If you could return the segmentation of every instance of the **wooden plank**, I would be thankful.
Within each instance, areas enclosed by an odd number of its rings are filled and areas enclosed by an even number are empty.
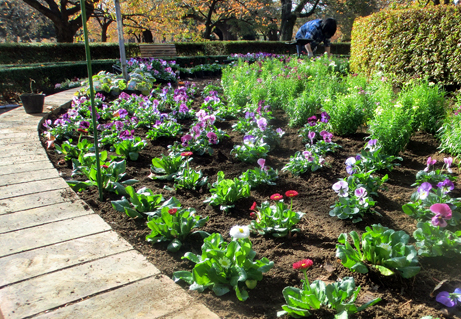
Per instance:
[[[0,269],[3,269],[3,274],[0,278],[0,287],[8,285],[55,271],[73,266],[101,258],[133,249],[131,245],[117,235],[114,231],[111,231],[88,236],[65,242],[5,257],[0,259]]]
[[[13,165],[5,166],[4,166],[0,169],[0,179],[2,178],[1,176],[4,175],[14,174],[18,173],[36,171],[43,170],[47,169],[54,168],[50,161],[46,160],[47,161],[39,161],[31,163],[21,163]]]
[[[10,213],[31,209],[65,202],[74,202],[79,200],[79,198],[70,188],[62,189],[39,193],[26,195],[18,197],[8,198],[0,201],[0,215]]]
[[[182,318],[195,319],[216,319],[220,318],[209,311],[205,306],[197,304],[190,296],[170,279],[163,275],[152,278],[148,278],[93,297],[39,316],[33,318],[38,319],[72,318],[113,319],[145,319],[168,318],[180,311],[184,311]],[[203,307],[199,313],[189,313],[187,309],[196,309],[197,306]]]
[[[18,156],[11,156],[12,155],[11,153],[9,158],[2,158],[0,161],[0,168],[4,166],[13,165],[32,162],[43,161],[49,161],[48,157],[44,151],[43,153],[30,155],[22,154]]]
[[[0,306],[5,318],[22,318],[32,316],[41,312],[71,303],[96,294],[145,278],[161,273],[141,255],[134,250],[111,256],[28,280],[0,289]]]
[[[3,175],[0,176],[0,186],[3,186],[16,184],[23,183],[40,180],[45,180],[55,178],[60,178],[59,174],[56,169],[52,168],[42,170],[27,172],[21,172],[13,174]]]
[[[2,148],[0,148],[0,164],[2,164],[4,160],[9,160],[15,154],[20,154],[21,157],[31,157],[39,155],[47,155],[44,149],[40,144],[40,146],[33,148],[21,148],[15,147],[14,150],[2,150]]]
[[[7,233],[0,234],[0,256],[6,256],[37,248],[62,242],[73,239],[111,230],[110,226],[102,220],[101,216],[94,214],[83,216],[29,228]]]
[[[6,186],[0,186],[0,199],[3,199],[36,193],[46,192],[47,191],[61,189],[68,187],[67,183],[61,178],[55,178],[53,179],[37,181],[34,181],[26,183],[17,184]]]
[[[37,226],[62,220],[94,213],[87,204],[82,201],[78,201],[74,202],[70,202],[58,203],[53,205],[30,209],[12,213],[0,215],[0,233],[4,233]]]

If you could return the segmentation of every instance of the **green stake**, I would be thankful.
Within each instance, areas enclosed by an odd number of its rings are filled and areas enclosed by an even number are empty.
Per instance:
[[[90,93],[91,108],[93,127],[93,131],[95,152],[96,158],[97,182],[99,193],[99,200],[102,201],[103,199],[103,193],[101,173],[101,166],[99,154],[98,139],[97,125],[96,114],[96,109],[94,99],[94,90],[92,76],[92,72],[91,59],[88,39],[88,35],[86,21],[86,15],[85,0],[80,0],[80,4],[82,13],[81,14],[82,18],[85,44],[86,58],[88,74]]]

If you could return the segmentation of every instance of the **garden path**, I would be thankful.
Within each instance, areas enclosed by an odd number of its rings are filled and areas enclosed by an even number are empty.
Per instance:
[[[0,318],[167,318],[212,319],[220,317],[192,298],[123,239],[67,186],[49,160],[40,142],[37,129],[46,113],[28,114],[20,107],[0,115]],[[47,112],[55,110],[69,102],[77,88],[46,97],[45,103]]]

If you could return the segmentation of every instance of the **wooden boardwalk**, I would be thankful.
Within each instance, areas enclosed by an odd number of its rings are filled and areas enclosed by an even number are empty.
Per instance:
[[[149,262],[127,242],[121,238],[70,189],[53,167],[40,143],[37,129],[45,114],[28,114],[20,107],[0,115],[0,319],[13,318],[158,318],[218,319],[218,316],[192,298],[181,288]],[[46,97],[45,105],[55,109],[70,101],[75,89]]]

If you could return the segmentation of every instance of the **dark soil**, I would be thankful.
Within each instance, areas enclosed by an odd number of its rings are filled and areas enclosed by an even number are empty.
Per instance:
[[[355,224],[348,220],[341,220],[328,214],[337,197],[331,188],[332,184],[346,175],[344,162],[349,157],[358,154],[364,145],[365,132],[359,132],[353,136],[336,137],[332,140],[342,146],[337,152],[328,156],[327,161],[331,166],[297,177],[285,172],[280,173],[276,185],[251,191],[251,197],[238,201],[230,213],[224,214],[218,208],[202,203],[209,195],[207,188],[196,191],[167,191],[164,186],[174,187],[172,183],[149,179],[151,159],[167,152],[167,145],[172,144],[173,139],[160,139],[149,143],[136,162],[128,162],[128,177],[140,180],[135,189],[145,186],[167,199],[173,196],[180,200],[183,207],[194,207],[202,217],[209,215],[210,219],[203,230],[210,233],[219,232],[229,241],[229,229],[236,224],[245,225],[250,223],[249,209],[255,200],[259,204],[275,193],[283,194],[288,190],[296,190],[300,195],[293,200],[294,209],[306,213],[299,225],[302,231],[294,238],[277,238],[252,235],[253,249],[258,253],[257,258],[266,257],[275,263],[273,269],[266,273],[255,289],[249,291],[250,297],[246,302],[239,302],[233,292],[219,298],[210,291],[202,293],[190,290],[189,294],[202,302],[222,318],[276,318],[276,313],[285,302],[281,292],[285,286],[299,286],[303,273],[292,269],[293,262],[308,258],[314,260],[314,266],[307,271],[311,282],[316,279],[331,281],[348,276],[354,277],[356,284],[361,286],[358,305],[378,296],[383,300],[354,317],[363,319],[380,318],[396,319],[419,318],[428,315],[441,318],[461,318],[459,314],[450,314],[442,305],[435,301],[434,289],[442,280],[448,280],[441,288],[451,292],[457,287],[461,287],[461,256],[430,258],[420,258],[421,272],[414,278],[406,279],[396,276],[385,277],[374,271],[364,274],[351,273],[334,257],[339,234],[354,230],[362,234],[366,226],[379,223],[395,230],[404,230],[411,235],[415,229],[415,220],[403,213],[401,206],[410,201],[410,196],[414,189],[411,185],[415,180],[415,174],[424,167],[428,156],[437,159],[436,168],[449,155],[437,153],[437,142],[434,137],[423,133],[417,133],[412,139],[402,157],[401,166],[390,172],[386,190],[379,193],[374,210],[380,214],[368,214],[362,222]],[[166,275],[171,277],[174,271],[192,269],[193,263],[180,259],[187,251],[200,252],[203,239],[191,235],[179,252],[171,253],[166,250],[166,244],[152,244],[145,241],[145,236],[150,233],[145,220],[130,218],[112,208],[111,201],[120,198],[113,194],[104,194],[104,200],[99,202],[97,189],[93,188],[78,194],[119,233]],[[217,123],[220,128],[227,130],[230,137],[216,145],[214,155],[194,156],[190,166],[200,168],[211,182],[215,182],[217,171],[224,171],[226,178],[238,177],[243,171],[255,167],[234,160],[230,154],[232,147],[242,141],[242,135],[231,130],[232,121]],[[287,126],[287,118],[283,111],[276,110],[273,128],[282,127],[286,132],[280,147],[270,151],[266,164],[280,171],[294,153],[305,148],[296,130]],[[49,157],[66,180],[70,178],[71,166],[69,162],[64,165],[56,164],[63,157],[49,150]],[[312,318],[333,318],[334,312],[327,310],[313,311]],[[220,79],[202,79],[195,82],[200,88],[209,83],[218,84]],[[453,196],[460,197],[460,189],[456,188]],[[179,283],[188,292],[187,284]],[[202,105],[199,99],[195,105]]]

